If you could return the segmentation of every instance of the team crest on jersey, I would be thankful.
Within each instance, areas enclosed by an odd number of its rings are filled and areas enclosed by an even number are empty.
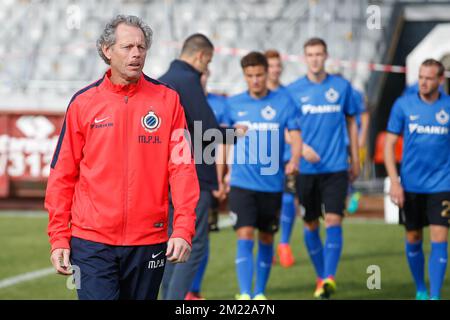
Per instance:
[[[331,88],[325,92],[325,97],[329,103],[335,103],[339,98],[339,94],[335,89]]]
[[[265,107],[261,110],[261,113],[262,117],[266,120],[272,120],[276,115],[276,111],[269,105]]]
[[[439,124],[444,125],[448,123],[450,118],[449,114],[447,113],[446,113],[443,109],[437,113],[436,114],[436,120],[437,120]]]
[[[154,111],[150,111],[150,112],[141,118],[141,123],[145,130],[151,133],[151,132],[155,132],[160,127],[161,123],[161,118],[157,116],[157,115]]]

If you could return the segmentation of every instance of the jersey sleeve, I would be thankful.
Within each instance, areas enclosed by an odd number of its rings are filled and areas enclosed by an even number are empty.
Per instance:
[[[366,108],[363,94],[359,91],[355,89],[353,89],[353,93],[354,101],[357,107],[357,113],[360,114],[361,114],[367,111]]]
[[[387,127],[387,131],[393,133],[397,135],[399,135],[403,132],[405,119],[403,109],[402,110],[401,98],[395,102],[391,110],[391,112],[389,118]]]
[[[300,112],[298,107],[296,106],[294,101],[293,100],[290,96],[288,96],[287,109],[288,110],[287,115],[287,126],[286,126],[288,130],[301,130]]]
[[[227,126],[226,122],[225,124],[226,111],[227,109],[226,98],[221,96],[218,102],[220,105],[220,111],[217,117],[217,120],[219,124],[219,126]]]
[[[221,119],[224,126],[231,127],[234,125],[234,119],[233,121],[231,106],[228,100],[229,99],[224,99],[223,104],[224,104],[224,108],[222,116],[222,119]]]
[[[70,228],[71,218],[71,211],[75,187],[78,182],[80,162],[82,158],[82,152],[85,141],[82,129],[79,126],[77,114],[78,110],[76,100],[69,104],[61,131],[51,164],[50,173],[47,184],[45,199],[45,206],[49,215],[49,220],[47,230],[52,251],[55,249],[70,249],[71,230]]]
[[[171,128],[171,140],[169,146],[169,164],[168,168],[170,189],[174,208],[173,229],[172,238],[182,238],[191,245],[195,230],[195,225],[196,217],[195,210],[199,197],[200,191],[198,178],[196,172],[189,134],[185,117],[184,110],[180,103],[179,96],[176,95]]]
[[[343,108],[345,115],[350,116],[354,116],[359,113],[358,112],[358,107],[354,98],[353,91],[352,87],[351,87],[350,83],[346,82],[346,86],[345,86],[343,94],[344,94],[343,103]]]

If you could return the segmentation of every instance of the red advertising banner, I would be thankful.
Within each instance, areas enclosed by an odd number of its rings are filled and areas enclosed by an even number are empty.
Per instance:
[[[55,113],[45,112],[41,113],[31,112],[0,112],[0,197],[9,197],[14,188],[14,194],[17,196],[34,196],[42,194],[44,186],[49,174],[51,161],[62,125],[64,115],[61,113]],[[37,183],[41,188],[41,190],[32,191]],[[26,188],[31,189],[27,192]]]

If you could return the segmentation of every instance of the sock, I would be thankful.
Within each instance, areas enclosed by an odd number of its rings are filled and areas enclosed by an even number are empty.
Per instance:
[[[195,276],[190,290],[191,292],[200,293],[201,291],[201,286],[202,282],[206,269],[208,261],[210,248],[209,247],[209,239],[208,239],[206,252],[200,263],[198,270]]]
[[[257,257],[256,277],[255,292],[255,296],[259,294],[264,294],[267,282],[268,282],[272,264],[273,251],[273,244],[267,245],[269,244],[264,244],[259,240],[259,247]]]
[[[240,294],[251,294],[251,290],[253,277],[253,250],[254,240],[249,240],[239,239],[237,243],[237,247],[236,266],[237,276],[240,289]]]
[[[410,243],[406,241],[405,248],[408,264],[414,280],[416,285],[416,291],[421,292],[426,292],[427,290],[424,278],[424,255],[422,247],[422,240],[414,243]]]
[[[292,231],[295,220],[295,207],[294,194],[288,193],[283,193],[282,202],[281,215],[280,219],[281,231],[280,244],[289,244]]]
[[[326,229],[326,238],[324,252],[324,261],[325,277],[335,277],[342,249],[343,240],[342,233],[342,226],[331,226]]]
[[[430,298],[440,298],[440,293],[442,285],[444,280],[447,264],[448,253],[447,252],[447,242],[431,242],[431,251],[429,259],[429,268],[430,290]]]
[[[304,239],[308,253],[315,269],[316,273],[319,278],[323,279],[324,275],[324,262],[323,247],[322,242],[320,237],[319,228],[313,231],[311,231],[304,227]]]

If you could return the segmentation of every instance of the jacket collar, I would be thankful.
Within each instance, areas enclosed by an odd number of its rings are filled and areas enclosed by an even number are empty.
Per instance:
[[[178,59],[175,60],[171,62],[171,68],[188,71],[194,73],[199,76],[201,76],[202,73],[196,69],[188,63],[182,60]]]
[[[112,83],[110,79],[111,75],[111,69],[110,69],[105,73],[102,85],[106,90],[119,94],[127,96],[131,96],[135,94],[142,86],[144,81],[144,74],[142,73],[140,78],[136,83],[132,83],[127,85],[116,84]]]

